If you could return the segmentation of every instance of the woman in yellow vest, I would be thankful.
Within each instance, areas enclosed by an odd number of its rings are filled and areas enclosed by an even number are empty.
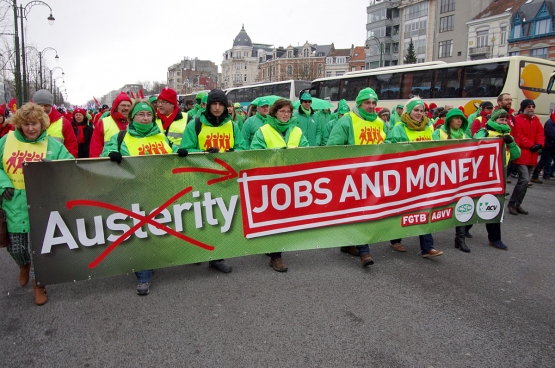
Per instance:
[[[385,141],[387,143],[426,141],[432,140],[433,125],[426,115],[424,103],[418,96],[409,100],[405,106],[405,110],[401,116],[401,122],[393,127],[389,132]],[[424,258],[439,256],[444,253],[433,248],[433,238],[431,234],[419,235],[421,253]],[[401,239],[394,239],[390,241],[392,249],[402,252],[406,251],[405,247],[401,244]]]
[[[250,149],[265,149],[286,148],[307,147],[309,144],[301,129],[294,124],[291,119],[293,109],[293,105],[289,100],[283,99],[278,99],[272,106],[266,121],[266,124],[260,127],[254,134]],[[283,262],[281,252],[270,253],[271,260],[269,265],[276,271],[283,272],[288,270],[287,265]]]
[[[112,136],[104,147],[101,157],[110,157],[111,160],[118,163],[122,163],[122,156],[138,156],[145,155],[166,154],[173,153],[169,141],[165,134],[161,132],[159,126],[152,120],[155,114],[155,110],[149,102],[142,100],[137,100],[132,106],[128,118],[131,123],[127,126],[126,130]],[[148,295],[152,273],[152,270],[144,270],[135,273],[137,280],[137,295]],[[187,156],[187,150],[183,149],[178,150],[178,146],[174,144],[174,150],[182,157]]]
[[[3,164],[0,170],[0,193],[2,193],[2,207],[6,213],[10,245],[7,250],[20,268],[19,282],[22,287],[28,283],[30,276],[34,281],[34,271],[29,246],[29,232],[30,228],[23,170],[23,163],[31,161],[70,159],[74,158],[68,151],[63,144],[47,134],[46,131],[50,124],[49,118],[41,106],[33,103],[27,103],[18,110],[11,120],[15,129],[0,139],[0,158]],[[35,303],[40,306],[47,302],[47,298],[44,285],[39,286],[33,281]]]

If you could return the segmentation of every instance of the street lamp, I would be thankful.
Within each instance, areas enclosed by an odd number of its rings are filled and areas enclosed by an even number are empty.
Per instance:
[[[50,70],[50,92],[53,93],[54,93],[53,88],[53,81],[52,76],[54,72],[58,69],[62,70],[62,77],[65,76],[65,73],[61,67],[57,66]]]
[[[59,58],[57,50],[51,47],[48,47],[39,52],[39,64],[40,84],[41,90],[43,87],[43,79],[42,60],[43,54],[48,51],[51,50],[56,52],[55,60],[58,61]]]
[[[52,8],[46,3],[42,1],[32,1],[24,6],[20,5],[18,10],[17,0],[13,0],[15,37],[16,61],[16,85],[18,88],[18,105],[21,106],[23,102],[28,100],[27,85],[26,59],[25,55],[24,32],[23,18],[27,19],[26,16],[34,5],[45,5],[51,10],[48,19],[50,25],[54,24],[55,19],[52,15]],[[17,26],[17,18],[20,17],[21,37],[21,60],[23,72],[23,79],[22,81],[20,70],[19,40]]]
[[[366,46],[369,48],[369,46],[368,41],[374,39],[377,43],[380,54],[380,55],[379,67],[382,67],[383,55],[383,44],[378,38],[374,36],[371,36],[367,38]]]

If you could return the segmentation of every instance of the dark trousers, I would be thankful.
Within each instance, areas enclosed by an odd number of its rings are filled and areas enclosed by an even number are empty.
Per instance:
[[[550,160],[555,160],[555,149],[543,149],[541,154],[540,159],[532,174],[532,178],[537,179],[539,175],[540,170],[544,168],[544,177],[547,177],[546,172],[548,172],[548,170],[546,170],[550,164]]]
[[[430,234],[419,235],[420,246],[422,254],[426,254],[427,253],[432,249],[434,244],[432,235]],[[389,241],[392,244],[399,243],[403,240],[401,239],[394,239]]]
[[[518,180],[509,201],[509,206],[520,207],[522,203],[528,188],[528,183],[530,179],[530,175],[535,166],[520,165],[516,165],[516,170],[518,174]]]

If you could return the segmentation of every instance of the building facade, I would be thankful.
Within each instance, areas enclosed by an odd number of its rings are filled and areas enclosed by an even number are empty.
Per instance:
[[[175,90],[180,94],[192,93],[193,91],[197,91],[216,88],[216,86],[218,79],[218,66],[213,62],[208,60],[204,60],[184,58],[182,61],[173,65],[168,68],[167,77],[167,86]]]
[[[400,27],[401,17],[400,0],[382,1],[384,0],[372,0],[367,8],[366,41],[365,43],[366,51],[365,69],[369,69],[384,66],[396,65],[401,64],[399,57],[400,55]]]
[[[513,16],[511,20],[511,29],[508,42],[509,46],[508,51],[509,55],[519,55],[539,57],[554,60],[555,58],[555,32],[553,23],[555,20],[555,0],[526,0],[519,8]]]

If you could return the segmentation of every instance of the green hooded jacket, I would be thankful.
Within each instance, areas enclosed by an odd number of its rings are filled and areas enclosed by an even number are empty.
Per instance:
[[[2,208],[6,211],[8,232],[13,233],[28,233],[30,229],[29,224],[27,199],[26,194],[26,190],[21,190],[15,189],[13,197],[11,200],[2,199]],[[41,134],[35,141],[30,141],[16,128],[14,135],[18,141],[32,144],[46,140],[48,140],[47,150],[45,159],[50,160],[56,160],[75,159],[67,150],[63,144],[57,141],[51,136],[47,135],[46,131]],[[13,184],[5,172],[2,164],[0,170],[0,193],[3,193],[6,188],[14,188]],[[0,159],[3,163],[3,158],[5,145],[8,135],[6,135],[0,139]],[[46,194],[50,188],[44,188]]]
[[[485,128],[482,128],[475,133],[473,137],[475,139],[481,139],[489,137],[498,137],[490,134],[489,133],[490,130],[495,132],[492,125],[489,125],[490,121],[489,119]],[[521,150],[514,141],[509,144],[505,144],[509,152],[509,161],[517,159],[521,156]]]
[[[468,129],[469,123],[465,116],[463,112],[458,109],[450,109],[445,119],[445,123],[438,129],[435,130],[432,134],[432,140],[441,140],[441,131],[447,134],[447,127],[450,121],[454,117],[459,117],[463,120],[461,126],[457,132],[451,132],[451,139],[471,139],[470,135],[466,134],[466,132]]]
[[[129,123],[127,127],[127,132],[132,136],[136,138],[140,138],[149,137],[161,133],[158,124],[154,123],[150,131],[145,135],[143,135],[134,128],[133,123]],[[100,157],[108,157],[111,152],[118,152],[118,141],[117,143],[119,132],[118,134],[113,135],[110,139],[105,145],[101,154]],[[119,151],[122,156],[131,156],[129,151],[124,141],[123,140]],[[165,136],[166,143],[172,147],[172,152],[175,153],[179,147],[176,145],[171,145],[167,137]]]
[[[256,114],[246,119],[244,123],[241,131],[243,137],[245,141],[246,147],[250,147],[254,136],[260,127],[266,124],[267,117],[263,117],[258,111]]]
[[[262,132],[259,128],[254,135],[250,147],[251,150],[258,149],[268,149]],[[291,133],[295,127],[297,127],[294,123],[290,123],[285,133],[284,141],[287,142]],[[305,136],[302,134],[298,147],[305,147],[310,146]],[[268,115],[267,123],[274,127],[273,123],[274,117]]]
[[[391,128],[391,129],[388,133],[386,138],[385,143],[409,142],[409,139],[406,133],[405,128],[407,125],[405,122],[401,121],[401,122]],[[434,126],[433,125],[430,120],[426,126],[426,130],[430,125]]]
[[[195,126],[196,124],[195,120],[191,120],[187,125],[182,139],[180,148],[184,148],[191,152],[201,152],[205,149],[200,148]],[[228,115],[220,125],[222,125],[230,121],[233,125],[234,146],[232,147],[235,151],[247,149],[245,143],[243,136],[236,123],[231,120],[231,115]],[[209,126],[213,126],[206,118],[203,113],[200,117],[200,122],[205,125]]]
[[[348,113],[346,113],[338,120],[334,122],[330,125],[331,131],[327,140],[326,144],[327,146],[340,145],[354,145],[355,143],[354,133],[351,115]],[[358,110],[355,106],[352,110],[353,113],[362,118],[358,112]],[[378,120],[382,120],[376,117],[376,121]]]
[[[317,120],[317,115],[311,107],[311,116],[307,116],[302,110],[302,105],[296,110],[295,110],[293,114],[293,118],[296,122],[297,126],[302,130],[304,135],[307,139],[310,146],[319,146],[321,142],[321,132],[320,125]]]

